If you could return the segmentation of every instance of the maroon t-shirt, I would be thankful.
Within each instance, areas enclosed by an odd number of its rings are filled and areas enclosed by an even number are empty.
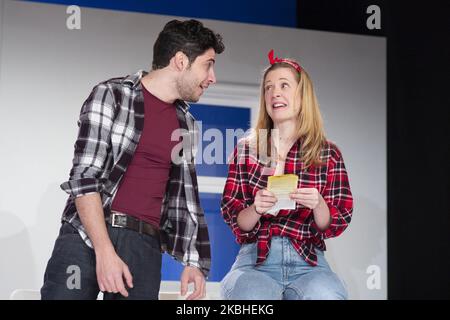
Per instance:
[[[169,172],[171,167],[171,154],[172,148],[180,141],[171,141],[171,136],[173,131],[179,128],[179,123],[177,118],[175,105],[162,101],[153,95],[142,86],[143,90],[145,110],[144,127],[136,150],[124,176],[112,204],[112,210],[120,211],[152,224],[158,227],[160,220],[160,214],[162,202],[169,176]]]

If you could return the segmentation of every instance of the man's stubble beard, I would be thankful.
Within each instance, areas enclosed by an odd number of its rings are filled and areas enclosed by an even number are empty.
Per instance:
[[[196,88],[200,85],[193,84],[193,79],[180,78],[177,82],[177,89],[180,95],[180,98],[185,101],[194,103],[198,101],[200,97],[195,95]]]

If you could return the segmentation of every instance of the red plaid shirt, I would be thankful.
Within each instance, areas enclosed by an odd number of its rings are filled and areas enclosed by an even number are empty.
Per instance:
[[[299,152],[301,145],[300,140],[295,143],[288,153],[285,163],[284,174],[295,174],[299,176],[298,188],[316,188],[320,193],[328,205],[331,217],[331,223],[327,230],[321,232],[315,223],[312,210],[298,204],[294,210],[280,210],[277,216],[263,215],[250,233],[242,231],[237,224],[237,217],[240,211],[253,204],[256,191],[267,188],[267,175],[262,174],[263,165],[255,156],[250,154],[248,141],[240,140],[229,163],[229,171],[223,194],[221,209],[224,220],[231,228],[239,244],[257,241],[258,253],[257,264],[261,264],[267,257],[270,249],[271,237],[276,236],[289,237],[296,251],[312,266],[317,265],[317,257],[315,247],[321,250],[326,250],[324,239],[338,236],[346,229],[351,220],[353,208],[353,200],[348,179],[341,152],[333,143],[327,142],[321,153],[321,159],[324,165],[318,166],[312,166],[305,171],[304,164],[300,159]]]

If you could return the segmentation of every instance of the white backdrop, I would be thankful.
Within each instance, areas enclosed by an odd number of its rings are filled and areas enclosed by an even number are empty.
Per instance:
[[[129,74],[139,69],[148,69],[151,63],[153,43],[165,23],[174,17],[168,16],[81,8],[81,30],[67,30],[66,25],[66,6],[0,0],[0,151],[0,253],[0,299],[7,299],[12,290],[19,288],[40,289],[44,270],[58,232],[59,219],[67,197],[58,185],[68,177],[77,129],[76,123],[81,105],[95,84],[109,78]],[[297,58],[313,78],[324,118],[328,138],[337,143],[343,153],[355,201],[354,217],[350,226],[342,236],[327,241],[329,262],[346,283],[352,299],[385,299],[387,278],[386,218],[386,42],[384,38],[207,20],[201,21],[223,35],[226,46],[225,52],[217,57],[216,70],[218,85],[210,89],[200,102],[218,104],[229,103],[257,108],[258,85],[263,67],[267,66],[267,52],[273,47],[278,56]],[[368,289],[367,284],[369,266],[380,268],[381,289]]]

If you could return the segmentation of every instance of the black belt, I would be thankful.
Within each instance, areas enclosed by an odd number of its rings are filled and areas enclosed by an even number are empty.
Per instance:
[[[143,234],[147,234],[155,237],[159,239],[159,231],[157,228],[150,224],[126,214],[114,211],[112,211],[107,220],[111,225],[113,227],[121,228],[125,228],[133,230]]]

